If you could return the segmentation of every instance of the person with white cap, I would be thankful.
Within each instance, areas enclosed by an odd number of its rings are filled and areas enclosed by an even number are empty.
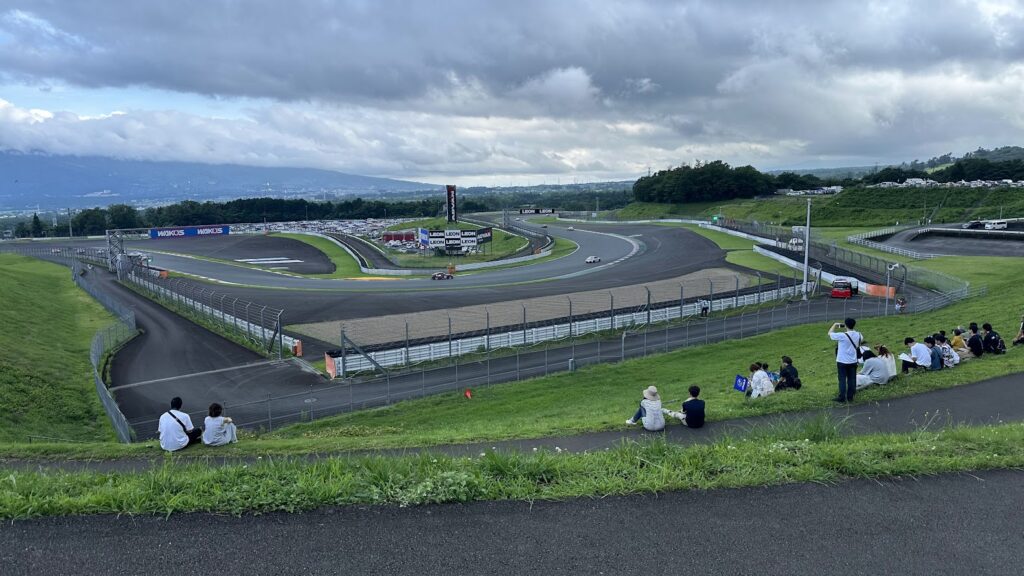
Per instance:
[[[640,421],[646,430],[653,431],[659,431],[665,429],[665,423],[660,396],[656,387],[652,385],[647,388],[643,391],[643,398],[637,411],[633,417],[626,421],[626,425],[634,425]]]

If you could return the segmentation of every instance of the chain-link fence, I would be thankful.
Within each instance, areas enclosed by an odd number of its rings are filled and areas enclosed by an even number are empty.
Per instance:
[[[117,321],[97,332],[92,339],[90,347],[90,358],[97,395],[116,432],[119,441],[127,443],[132,441],[131,428],[105,383],[104,373],[108,356],[138,334],[134,312],[123,305],[109,294],[98,289],[88,278],[89,265],[73,259],[71,263],[72,277],[75,283],[89,294],[109,311],[117,317]]]
[[[792,276],[772,275],[718,275],[692,274],[690,279],[655,282],[648,285],[624,287],[525,300],[347,321],[340,328],[340,337],[324,332],[320,340],[351,342],[353,350],[341,347],[337,370],[344,375],[374,368],[374,363],[386,367],[407,366],[463,355],[560,340],[595,333],[669,322],[679,322],[691,317],[733,309],[752,307],[802,294],[795,270]],[[338,323],[328,323],[324,328],[338,327]]]
[[[156,301],[226,336],[249,343],[265,354],[281,358],[294,341],[283,334],[281,322],[282,310],[238,298],[187,278],[179,277],[169,277],[163,272],[125,259],[118,267],[118,278],[124,283],[145,291]]]
[[[612,363],[680,349],[762,334],[787,327],[811,323],[826,324],[848,316],[861,318],[893,314],[892,303],[879,298],[833,299],[822,294],[813,294],[805,301],[796,296],[758,306],[716,310],[705,316],[691,315],[678,322],[658,322],[586,334],[565,334],[561,338],[513,348],[485,350],[408,367],[386,368],[382,371],[361,374],[286,395],[268,396],[225,406],[236,423],[244,428],[270,430],[289,424],[446,392],[470,390],[494,384],[517,381],[574,370],[601,363]],[[914,300],[903,313],[911,314],[940,308],[964,298],[986,293],[983,288],[962,295],[931,294]],[[148,420],[142,428],[145,432],[154,427]],[[205,413],[198,411],[192,416],[201,420]]]
[[[809,258],[866,281],[879,284],[890,282],[899,291],[907,284],[942,294],[959,293],[966,293],[971,286],[967,281],[911,264],[903,264],[844,248],[832,243],[823,242],[812,239],[809,249]],[[789,241],[798,238],[802,247],[802,232],[783,227],[724,219],[719,226],[762,238],[776,243],[777,251],[785,251],[786,247],[795,245]],[[791,251],[802,259],[803,254]]]

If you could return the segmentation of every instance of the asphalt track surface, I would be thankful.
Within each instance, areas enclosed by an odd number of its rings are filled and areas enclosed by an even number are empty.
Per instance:
[[[915,236],[917,228],[899,232],[883,242],[893,246],[925,253],[948,255],[979,256],[1002,256],[1015,257],[1024,256],[1024,241],[1000,239],[988,239],[935,235],[931,234]]]
[[[266,268],[282,268],[287,271],[303,274],[329,274],[335,271],[334,265],[324,253],[308,244],[294,239],[277,236],[231,234],[224,236],[214,236],[179,239],[161,239],[128,243],[129,247],[144,250],[160,250],[232,261],[244,259],[257,259],[278,258],[290,260],[300,260],[302,262],[273,264],[256,264]]]
[[[1024,560],[1024,536],[1019,523],[1024,511],[1024,471],[989,471],[911,479],[859,480],[828,486],[809,484],[548,502],[492,502],[414,507],[352,507],[325,509],[307,513],[233,517],[203,514],[174,515],[168,518],[103,516],[30,520],[0,525],[0,558],[6,575],[123,574],[172,575],[210,573],[229,575],[294,574],[743,574],[778,575],[803,574],[855,575],[1016,574]]]
[[[643,225],[595,226],[593,230],[631,237],[644,245],[639,253],[617,264],[610,263],[631,253],[634,246],[620,238],[578,230],[557,233],[581,243],[581,249],[572,255],[538,264],[475,274],[460,275],[450,281],[412,280],[352,281],[300,279],[195,260],[154,255],[154,264],[203,276],[252,285],[301,288],[292,290],[242,287],[225,285],[215,289],[236,297],[285,310],[285,324],[341,320],[442,309],[617,287],[677,277],[711,267],[733,267],[725,262],[725,252],[711,241],[686,229]],[[592,254],[601,256],[603,261],[597,266],[584,264],[584,258]]]
[[[120,408],[130,423],[151,420],[168,408],[170,397],[181,396],[185,401],[187,410],[204,412],[211,402],[265,397],[269,393],[281,394],[283,390],[303,389],[324,383],[323,379],[290,362],[270,363],[254,352],[217,335],[171,312],[117,283],[114,276],[98,270],[84,277],[87,281],[100,284],[102,289],[135,312],[137,326],[142,332],[115,355],[110,366],[109,379]],[[155,433],[155,423],[141,428],[134,426],[140,438],[152,437]]]

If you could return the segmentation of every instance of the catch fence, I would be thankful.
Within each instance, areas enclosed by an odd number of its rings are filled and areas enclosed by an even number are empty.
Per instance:
[[[762,275],[756,276],[722,276],[604,291],[456,309],[392,318],[375,318],[373,335],[365,329],[354,331],[365,322],[353,321],[343,325],[341,339],[352,346],[344,346],[335,353],[338,373],[345,375],[378,367],[402,367],[476,353],[564,340],[595,333],[639,328],[648,325],[683,321],[687,318],[734,309],[751,307],[802,295],[801,283],[797,279],[775,275],[772,283],[764,283]],[[403,329],[405,337],[382,342],[369,339],[385,337],[389,334],[402,334]],[[395,324],[392,330],[386,329],[389,323]]]
[[[123,260],[118,267],[118,277],[124,283],[145,291],[159,302],[199,322],[207,325],[219,333],[248,343],[267,355],[282,358],[286,349],[292,345],[293,339],[283,334],[281,320],[282,310],[244,300],[187,278],[179,277],[167,277],[162,271],[150,268],[128,260]]]
[[[118,319],[114,323],[96,332],[90,344],[90,356],[96,393],[120,441],[128,444],[133,438],[131,428],[109,390],[104,378],[107,356],[118,349],[138,334],[134,312],[120,303],[109,294],[101,290],[91,282],[87,275],[88,265],[72,259],[71,268],[73,281],[102,305]]]

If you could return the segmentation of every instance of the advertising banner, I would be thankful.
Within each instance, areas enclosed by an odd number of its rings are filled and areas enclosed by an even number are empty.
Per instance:
[[[476,247],[478,244],[478,240],[476,236],[463,236],[461,239],[461,245],[464,247]]]
[[[446,185],[447,202],[446,203],[446,214],[448,222],[457,222],[458,220],[457,208],[456,185]]]
[[[528,215],[533,214],[553,214],[555,209],[545,208],[521,208],[519,211],[520,214],[524,214]]]
[[[441,248],[445,247],[445,238],[441,237],[430,237],[428,243],[429,247],[434,248]]]
[[[478,244],[488,243],[492,241],[493,231],[491,227],[487,227],[476,230],[476,239]]]
[[[425,246],[429,245],[430,231],[424,228],[418,228],[418,242],[421,246]]]
[[[462,238],[460,237],[455,238],[451,237],[447,237],[444,239],[446,248],[458,248],[462,246]]]
[[[454,230],[444,230],[444,238],[461,238],[462,234],[461,230],[456,229]]]
[[[187,237],[206,236],[226,235],[230,233],[230,226],[193,226],[189,227],[165,228],[150,228],[149,235],[151,239]]]

